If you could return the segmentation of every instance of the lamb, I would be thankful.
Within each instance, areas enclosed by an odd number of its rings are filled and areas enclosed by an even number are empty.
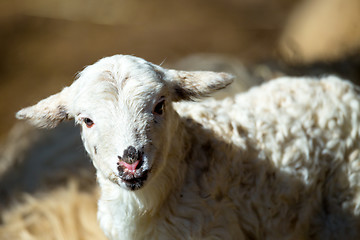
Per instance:
[[[97,171],[97,180],[102,192],[98,204],[98,220],[108,239],[360,239],[360,104],[359,88],[349,82],[334,76],[316,78],[279,78],[231,98],[217,101],[213,99],[195,101],[229,85],[233,78],[230,74],[204,71],[189,72],[167,69],[133,56],[117,55],[104,58],[83,70],[72,85],[30,107],[20,110],[16,118],[29,120],[36,127],[53,128],[63,120],[73,119],[81,126],[83,143]]]

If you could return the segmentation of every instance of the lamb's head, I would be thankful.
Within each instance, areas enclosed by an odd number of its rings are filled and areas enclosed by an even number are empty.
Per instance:
[[[49,128],[54,127],[60,122],[67,119],[73,119],[81,126],[84,145],[101,177],[108,179],[126,189],[135,190],[140,188],[162,171],[166,171],[166,158],[169,153],[171,141],[178,136],[173,136],[178,123],[178,116],[172,107],[172,102],[177,101],[195,99],[209,94],[230,84],[233,76],[225,73],[203,72],[188,72],[165,69],[134,56],[116,55],[105,58],[92,65],[85,68],[74,83],[60,92],[41,101],[36,105],[23,109],[16,114],[19,119],[27,119],[36,126]]]

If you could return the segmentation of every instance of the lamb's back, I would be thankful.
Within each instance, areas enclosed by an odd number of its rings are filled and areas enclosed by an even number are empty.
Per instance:
[[[341,161],[350,149],[358,149],[359,145],[360,125],[360,101],[359,88],[348,82],[332,76],[321,79],[305,78],[280,78],[251,89],[247,92],[238,94],[235,98],[229,98],[219,101],[211,98],[201,102],[189,102],[176,104],[175,108],[183,118],[191,119],[200,124],[202,128],[211,130],[216,137],[243,149],[247,149],[249,143],[264,151],[277,167],[294,167],[297,161],[312,162],[317,161],[320,155],[333,155],[332,157]],[[319,151],[316,156],[312,155]]]

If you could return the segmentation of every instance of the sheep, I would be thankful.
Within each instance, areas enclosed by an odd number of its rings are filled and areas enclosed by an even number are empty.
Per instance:
[[[232,74],[205,71],[182,71],[164,68],[134,56],[117,55],[104,58],[84,69],[70,86],[30,107],[20,110],[16,116],[20,119],[26,119],[37,127],[52,128],[62,121],[72,119],[81,126],[81,135],[84,146],[94,165],[101,194],[98,204],[98,222],[108,239],[354,239],[360,239],[360,129],[359,88],[347,81],[334,76],[323,77],[319,79],[307,77],[297,78],[281,77],[233,97],[220,100],[209,99],[197,101],[231,84],[233,80]]]

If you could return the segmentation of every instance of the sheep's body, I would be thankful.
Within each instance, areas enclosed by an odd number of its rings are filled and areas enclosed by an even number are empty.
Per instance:
[[[315,236],[321,239],[338,239],[347,236],[354,239],[360,226],[360,192],[359,97],[350,84],[331,77],[319,81],[312,79],[280,79],[253,89],[248,93],[237,95],[235,99],[226,99],[222,101],[209,100],[201,102],[179,102],[175,108],[183,119],[186,143],[190,148],[187,154],[181,156],[183,164],[178,170],[185,170],[181,175],[171,194],[158,211],[139,214],[138,210],[150,193],[136,195],[132,193],[124,195],[123,190],[119,189],[113,204],[109,204],[108,195],[114,196],[114,187],[108,186],[110,191],[104,191],[100,204],[99,218],[103,228],[117,236],[121,233],[124,239],[170,239],[176,237],[187,239],[193,238],[198,239],[214,238],[223,239],[307,239]],[[119,217],[107,219],[111,214]],[[123,213],[113,214],[119,210]],[[132,225],[136,226],[131,232]]]
[[[137,104],[137,99],[127,97],[135,110],[140,105],[144,114],[152,114],[150,120],[137,112],[136,123],[139,117],[146,123],[143,130],[134,122],[127,127],[138,131],[137,140],[144,150],[141,154],[131,153],[144,162],[137,171],[133,162],[122,163],[130,150],[132,133],[127,130],[126,143],[120,142],[120,152],[127,148],[118,162],[119,176],[104,163],[112,159],[106,155],[114,148],[108,131],[105,137],[108,141],[104,149],[101,144],[94,146],[103,137],[96,134],[96,141],[92,141],[95,129],[83,129],[84,144],[93,159],[102,193],[99,202],[98,216],[101,227],[110,239],[307,239],[356,239],[360,237],[360,138],[360,99],[357,89],[351,84],[332,76],[321,80],[309,79],[278,79],[250,91],[222,101],[208,100],[201,102],[180,102],[167,105],[165,111],[156,104],[147,111],[146,104]],[[199,95],[209,93],[210,89],[221,88],[225,84],[214,83],[213,75],[207,88],[201,86],[205,82],[196,73],[186,74],[179,72],[181,81],[175,92],[159,90],[165,98],[177,101],[181,98],[189,98],[186,94]],[[54,105],[58,109],[76,118],[76,106],[64,107],[64,97],[56,105],[53,96],[47,106]],[[156,77],[167,83],[167,89],[173,82],[169,76],[174,77],[172,70],[166,71],[155,66]],[[20,112],[20,117],[33,119],[46,101],[34,108]],[[120,173],[131,172],[139,185],[132,185]],[[147,166],[151,166],[149,179],[144,184],[142,180]],[[142,80],[155,77],[141,61],[140,67],[146,68],[147,78],[142,75]],[[143,99],[152,102],[152,87]],[[195,76],[198,81],[187,85],[190,78]],[[131,116],[131,110],[118,110]],[[96,126],[101,128],[101,119],[97,119]],[[115,134],[118,129],[110,124]],[[67,98],[72,95],[65,89]],[[41,119],[37,118],[33,121],[38,124]],[[87,69],[79,81],[87,75]],[[46,117],[54,123],[53,117]],[[126,115],[122,120],[127,122]],[[158,129],[155,133],[152,128]]]
[[[350,83],[346,83],[335,77],[329,77],[319,81],[315,79],[297,79],[285,78],[276,80],[251,90],[247,93],[220,102],[212,100],[199,103],[185,103],[177,109],[181,115],[191,118],[213,132],[223,141],[236,146],[230,150],[226,144],[220,144],[211,136],[201,133],[200,126],[193,127],[190,132],[195,136],[199,136],[192,144],[195,152],[200,152],[200,158],[188,157],[196,162],[203,169],[195,174],[189,185],[198,185],[196,189],[197,197],[207,196],[207,204],[203,212],[212,212],[213,216],[217,216],[231,208],[233,220],[210,220],[210,226],[203,232],[210,233],[214,223],[222,223],[222,234],[227,234],[229,228],[228,223],[234,223],[234,233],[240,227],[248,239],[307,239],[313,237],[320,239],[355,239],[359,239],[360,215],[360,150],[359,137],[360,131],[359,96]],[[221,236],[221,226],[216,232]],[[220,203],[226,203],[223,210]],[[212,218],[204,215],[204,220]]]

